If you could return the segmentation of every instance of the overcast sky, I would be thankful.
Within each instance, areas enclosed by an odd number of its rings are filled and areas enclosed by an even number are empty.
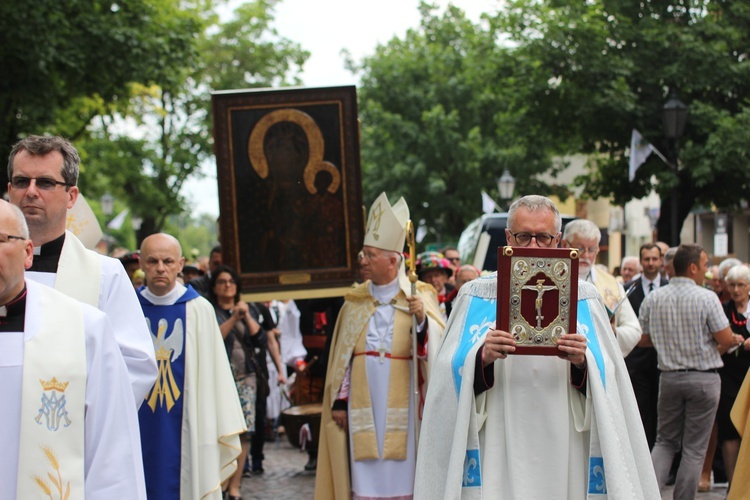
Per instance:
[[[377,2],[365,2],[361,0],[282,0],[276,9],[274,25],[279,35],[299,43],[302,48],[310,52],[301,77],[304,85],[314,87],[358,84],[356,77],[345,69],[341,51],[346,48],[356,61],[373,53],[377,44],[384,44],[395,36],[402,37],[408,29],[419,26],[419,0],[381,0]],[[218,216],[218,189],[216,185],[216,164],[206,168],[206,179],[187,181],[183,194],[189,199],[190,211],[195,214],[206,213]],[[463,9],[472,20],[477,21],[481,13],[494,11],[499,0],[452,0],[453,4]],[[448,0],[432,0],[442,7],[448,4]]]

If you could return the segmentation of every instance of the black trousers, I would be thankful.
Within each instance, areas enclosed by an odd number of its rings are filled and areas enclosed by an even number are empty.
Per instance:
[[[256,398],[256,408],[255,431],[251,437],[251,443],[250,454],[253,462],[262,462],[264,458],[263,449],[265,441],[266,402],[266,398]]]
[[[657,367],[657,356],[655,348],[642,348],[636,347],[625,359],[641,417],[649,448],[652,449],[656,440],[658,396],[659,392],[659,380],[660,372]]]

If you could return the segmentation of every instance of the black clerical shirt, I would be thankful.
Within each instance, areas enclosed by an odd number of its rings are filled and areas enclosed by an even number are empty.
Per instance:
[[[4,311],[0,310],[0,332],[20,332],[24,331],[26,297],[27,291],[25,285],[23,290],[13,299],[8,303],[4,305],[5,309]]]
[[[66,235],[64,232],[61,236],[53,240],[42,245],[40,249],[40,253],[34,255],[32,265],[29,271],[52,273],[56,273],[57,271],[59,260]]]

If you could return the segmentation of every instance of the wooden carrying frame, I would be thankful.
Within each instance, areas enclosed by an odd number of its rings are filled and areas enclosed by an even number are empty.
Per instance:
[[[358,123],[355,86],[327,88],[298,88],[279,90],[269,89],[214,92],[212,96],[220,207],[220,227],[223,262],[235,268],[241,277],[243,296],[246,300],[270,300],[276,298],[307,298],[343,295],[356,279],[357,254],[364,238]]]
[[[498,248],[498,277],[497,328],[511,333],[517,343],[514,354],[547,355],[558,355],[557,341],[563,334],[576,332],[579,254],[577,249],[517,247],[506,246]]]

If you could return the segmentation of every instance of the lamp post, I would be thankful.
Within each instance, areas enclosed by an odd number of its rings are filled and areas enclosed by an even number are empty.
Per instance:
[[[100,199],[100,203],[103,215],[105,216],[105,224],[109,222],[109,219],[112,214],[114,210],[114,197],[107,191]]]
[[[500,197],[501,201],[505,206],[505,202],[512,200],[515,191],[516,179],[511,175],[506,168],[503,173],[497,180],[497,184]]]
[[[106,251],[109,255],[110,246],[114,241],[107,231],[108,227],[107,226],[114,211],[114,197],[108,192],[105,193],[100,199],[100,206],[105,219],[103,231],[104,232],[103,239],[106,245]]]
[[[671,166],[677,178],[677,182],[670,195],[671,200],[670,211],[670,246],[679,246],[680,240],[678,221],[679,198],[679,155],[678,140],[682,137],[687,119],[689,108],[679,99],[674,91],[672,91],[669,98],[662,108],[662,117],[664,133],[668,141],[670,158],[673,161]]]

